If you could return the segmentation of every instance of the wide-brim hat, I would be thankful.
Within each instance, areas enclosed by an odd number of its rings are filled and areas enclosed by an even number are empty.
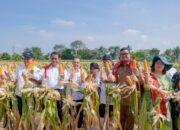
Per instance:
[[[172,68],[173,64],[168,61],[166,57],[162,56],[155,56],[152,61],[152,66],[154,66],[155,62],[159,60],[162,60],[160,61],[164,63],[162,64],[165,64],[166,71],[167,71]]]

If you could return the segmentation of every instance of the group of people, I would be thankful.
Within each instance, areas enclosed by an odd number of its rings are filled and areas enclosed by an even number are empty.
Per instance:
[[[141,95],[138,102],[139,106],[139,110],[138,114],[139,118],[143,117],[143,121],[139,122],[138,129],[145,130],[152,130],[152,116],[148,115],[154,107],[156,111],[159,111],[163,115],[164,119],[163,125],[161,126],[156,125],[154,129],[174,130],[178,130],[178,121],[180,113],[180,105],[172,100],[167,94],[158,92],[158,88],[167,91],[171,91],[173,88],[175,92],[180,90],[180,73],[178,70],[171,80],[167,75],[166,76],[167,71],[171,69],[173,65],[163,56],[154,56],[151,66],[151,70],[147,71],[141,69],[141,68],[137,63],[136,67],[133,67],[133,61],[130,54],[129,50],[126,48],[122,48],[120,51],[119,61],[115,65],[113,62],[110,55],[106,54],[102,57],[103,62],[104,66],[104,72],[102,77],[100,71],[100,66],[94,62],[90,64],[90,73],[92,76],[92,82],[99,84],[98,90],[99,96],[99,103],[100,101],[99,110],[100,120],[104,121],[103,120],[105,115],[106,97],[106,90],[107,84],[112,84],[112,86],[116,86],[118,84],[123,84],[127,82],[125,77],[133,75],[137,78],[136,79],[135,83],[137,90]],[[35,66],[33,68],[31,72],[33,76],[30,80],[37,83],[42,85],[53,89],[59,92],[61,96],[66,86],[66,94],[69,94],[69,89],[68,85],[60,85],[58,80],[69,81],[73,81],[76,85],[77,88],[81,88],[83,83],[88,79],[88,74],[81,67],[80,59],[76,58],[72,59],[72,68],[64,69],[61,74],[59,68],[61,62],[59,54],[56,52],[51,52],[50,59],[51,63],[41,69]],[[135,123],[135,116],[131,109],[131,96],[124,96],[128,93],[122,93],[125,98],[120,98],[120,122],[123,130],[133,130]],[[22,101],[21,97],[22,95],[19,90],[20,86],[25,83],[22,74],[26,69],[28,65],[34,58],[34,54],[30,52],[26,52],[23,54],[24,60],[24,64],[16,69],[17,84],[16,89],[16,97],[17,97],[19,113],[22,114]],[[79,92],[72,91],[72,97],[73,101],[78,102],[82,102],[83,98],[83,94]],[[61,100],[57,102],[58,115],[61,120],[62,117],[62,102]],[[78,124],[78,128],[82,127],[83,117],[83,112],[81,112]],[[110,102],[109,106],[110,114],[113,110],[113,104],[114,103]],[[85,78],[86,77],[85,81],[82,81],[82,72]],[[81,105],[77,105],[77,111],[80,109]],[[110,71],[105,70],[107,65],[110,69]]]

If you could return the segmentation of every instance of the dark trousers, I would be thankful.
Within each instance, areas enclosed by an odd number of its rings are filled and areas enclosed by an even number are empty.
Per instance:
[[[78,122],[78,128],[81,128],[83,123],[84,123],[83,116],[83,111],[81,111],[80,114]],[[76,113],[78,114],[79,111],[82,105],[80,104],[81,105],[77,105],[76,108]],[[82,102],[84,100],[75,100],[75,102]]]
[[[16,95],[17,102],[18,110],[21,117],[22,115],[22,98],[21,97]]]
[[[179,116],[180,114],[180,105],[178,108],[178,103],[176,102],[170,101],[171,107],[171,114],[172,120],[173,130],[178,130],[178,126],[177,128],[178,124],[178,118],[180,118]]]
[[[99,109],[99,111],[100,117],[104,118],[105,116],[105,112],[106,104],[100,104]],[[109,105],[109,116],[112,117],[113,109],[113,105]]]
[[[62,97],[61,98],[59,101],[57,101],[56,105],[57,103],[57,107],[58,115],[61,121],[62,121]],[[58,91],[61,96],[62,96],[63,90],[59,89],[54,89],[57,91]]]

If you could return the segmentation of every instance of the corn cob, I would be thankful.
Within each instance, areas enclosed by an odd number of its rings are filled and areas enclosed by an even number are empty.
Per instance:
[[[132,66],[133,68],[137,68],[137,62],[134,58],[134,60],[132,60]]]
[[[82,73],[81,78],[81,82],[84,82],[85,80],[85,73]]]
[[[101,67],[100,72],[100,78],[103,79],[104,75],[104,69],[105,68]]]
[[[107,73],[110,69],[110,66],[108,62],[105,62],[105,66]]]
[[[1,66],[0,67],[0,75],[3,75],[3,70]]]
[[[92,80],[93,75],[91,73],[88,77],[88,85]]]
[[[146,59],[145,59],[143,63],[145,73],[146,72],[148,72],[148,63]]]
[[[129,85],[132,86],[133,84],[133,82],[130,76],[126,76],[126,80]]]
[[[11,71],[11,64],[8,64],[7,67],[7,72],[10,73]]]
[[[60,75],[63,75],[64,73],[64,69],[62,64],[60,64],[59,67],[59,71]]]
[[[28,65],[27,68],[27,70],[33,70],[34,67],[36,63],[34,60],[31,60]]]

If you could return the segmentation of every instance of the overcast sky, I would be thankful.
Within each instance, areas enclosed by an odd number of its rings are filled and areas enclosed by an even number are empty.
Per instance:
[[[0,52],[12,52],[14,46],[16,52],[21,53],[24,48],[35,46],[41,47],[44,52],[50,52],[55,44],[63,44],[68,47],[71,42],[78,39],[83,41],[90,48],[95,48],[101,45],[108,47],[109,46],[118,46],[122,47],[127,45],[131,45],[133,50],[148,48],[158,48],[163,51],[168,48],[179,46],[180,40],[180,0],[0,0]]]

